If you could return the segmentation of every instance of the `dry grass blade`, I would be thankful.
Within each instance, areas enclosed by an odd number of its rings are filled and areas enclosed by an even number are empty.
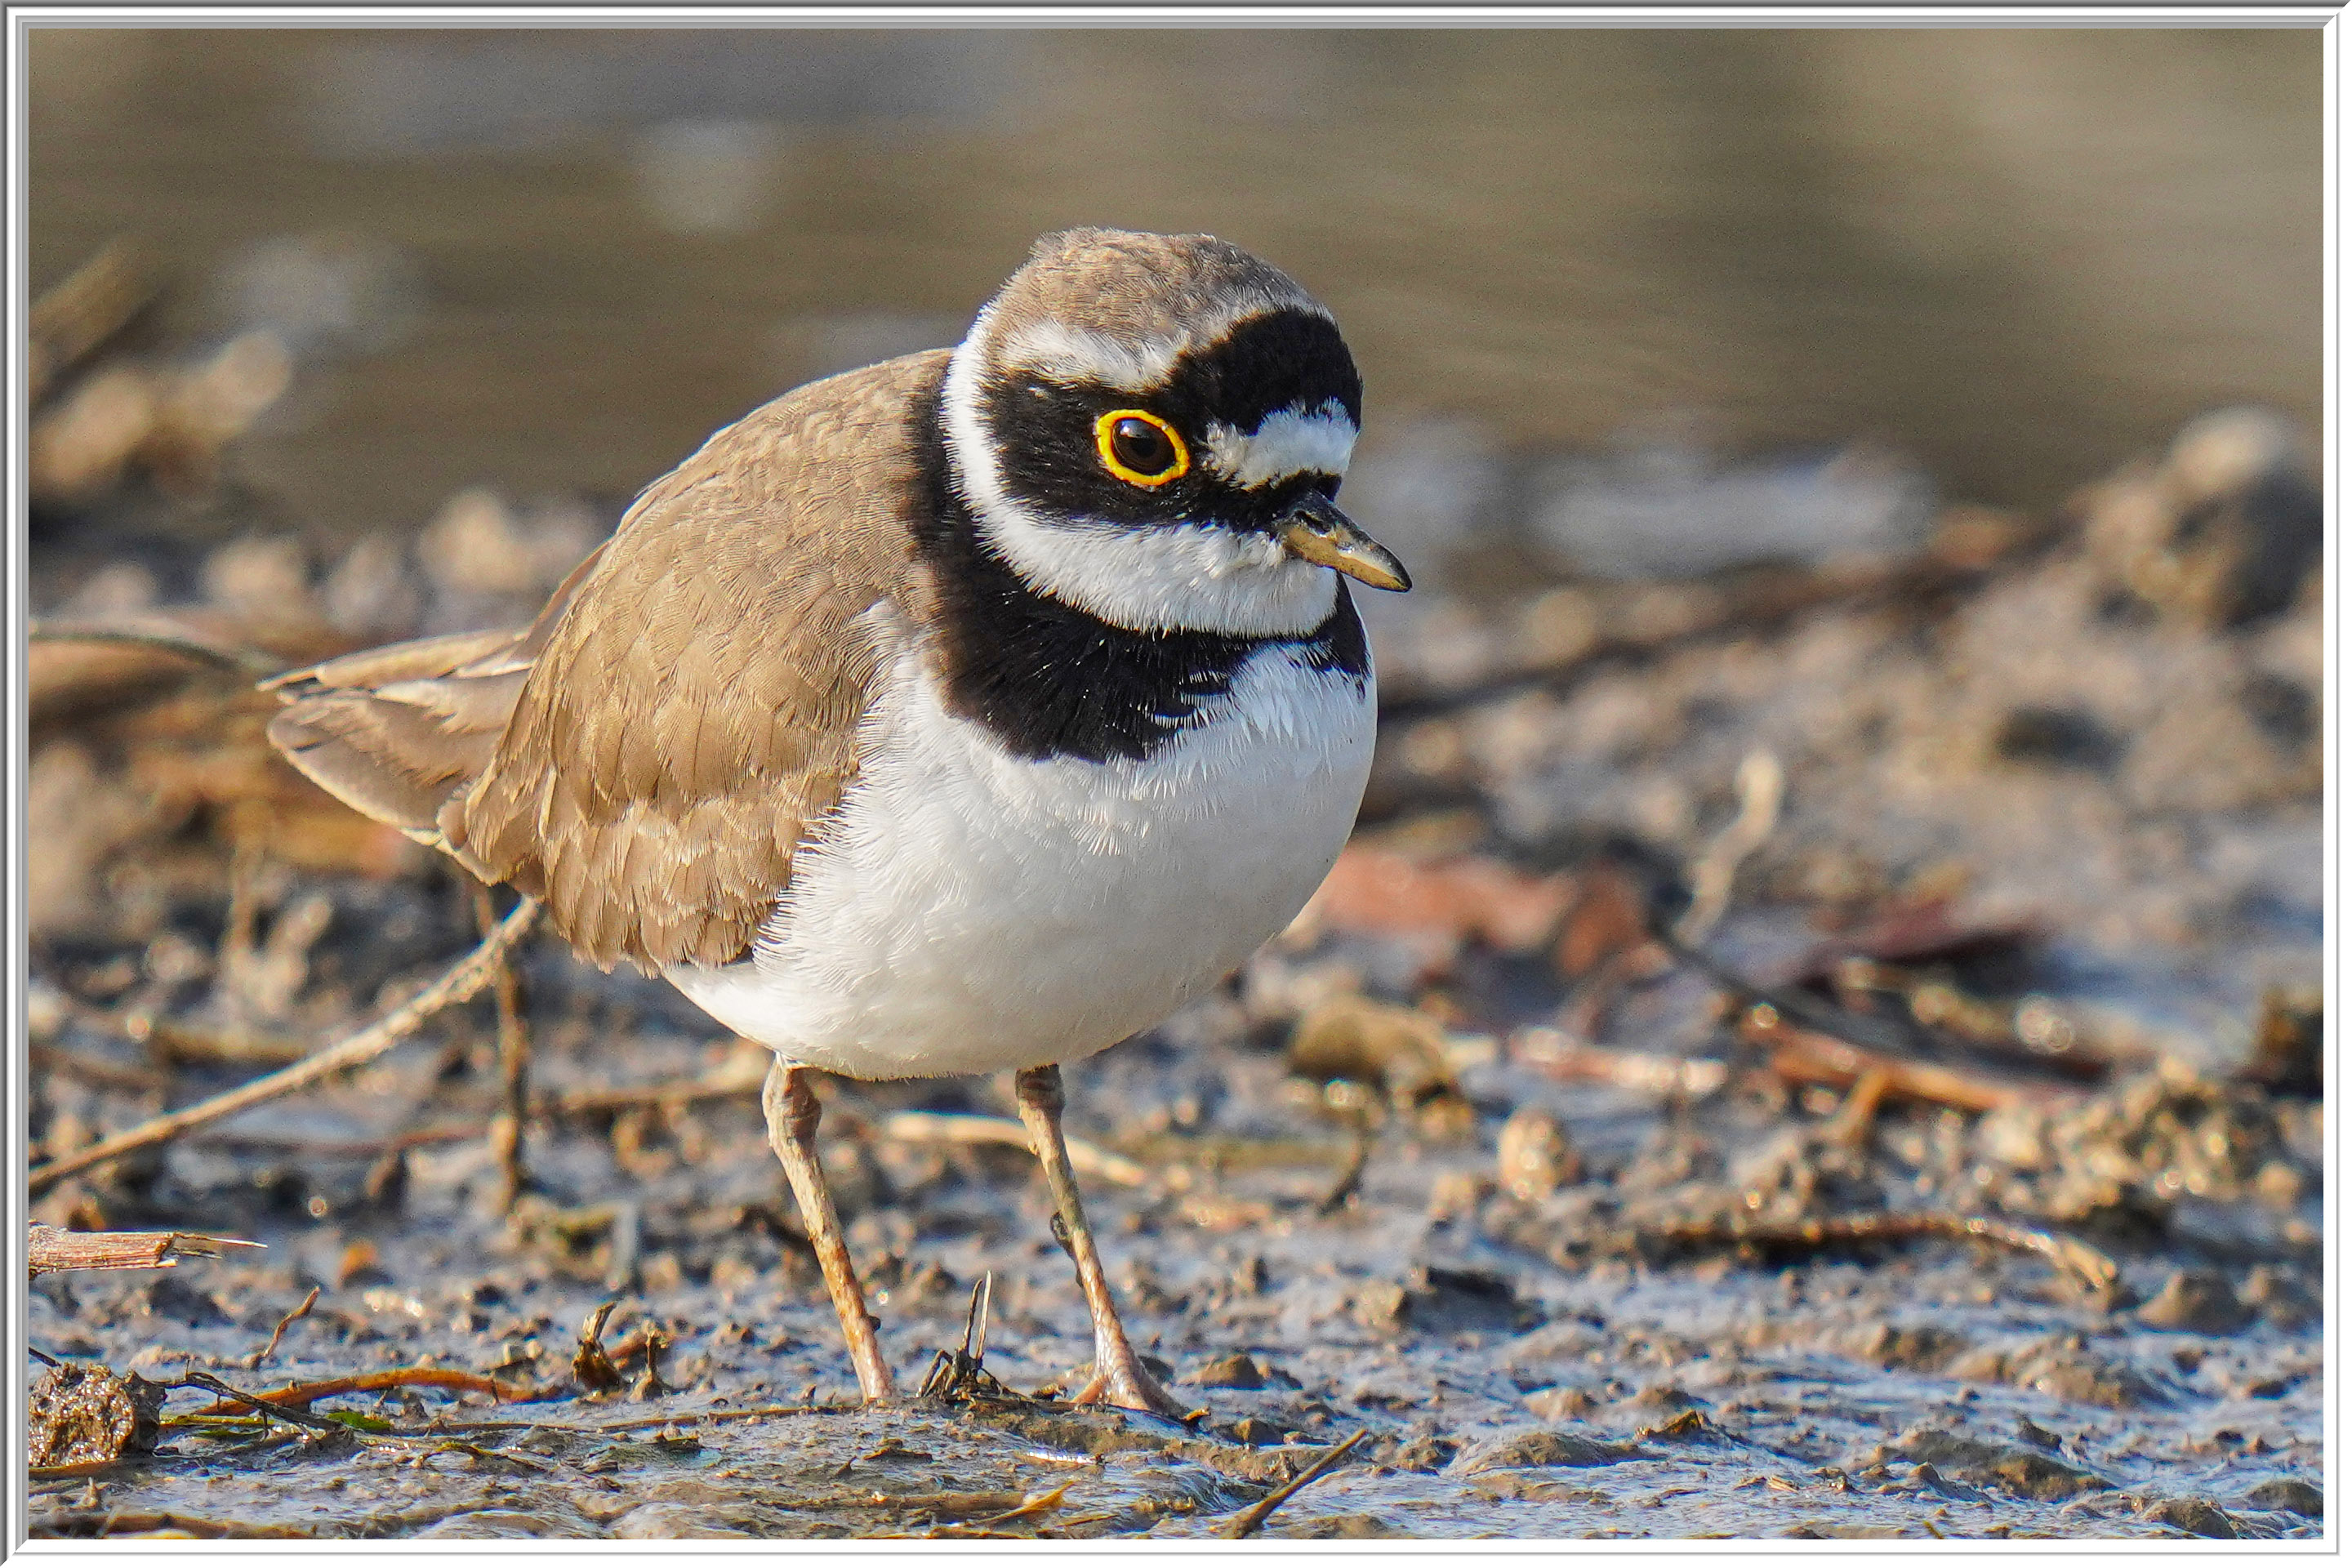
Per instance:
[[[369,1061],[389,1050],[440,1011],[468,999],[491,981],[508,953],[532,925],[541,906],[526,897],[475,950],[425,990],[375,1024],[293,1066],[184,1110],[167,1114],[37,1168],[28,1174],[28,1191],[36,1194],[62,1179],[280,1097]]]
[[[28,1228],[27,1258],[29,1276],[74,1269],[165,1268],[175,1267],[179,1258],[188,1257],[223,1257],[238,1248],[263,1249],[262,1243],[173,1232],[77,1232],[36,1224]]]
[[[1026,1150],[1032,1145],[1023,1124],[1011,1119],[953,1113],[908,1111],[893,1114],[881,1124],[882,1136],[898,1142],[947,1143],[966,1145],[1002,1144]],[[1066,1143],[1072,1165],[1079,1173],[1126,1186],[1139,1186],[1150,1181],[1150,1171],[1136,1162],[1078,1139],[1069,1139]]]
[[[1330,1470],[1368,1436],[1368,1429],[1360,1429],[1325,1452],[1306,1469],[1240,1514],[1222,1533],[1227,1540],[1244,1540],[1262,1527],[1267,1518],[1289,1499]]]

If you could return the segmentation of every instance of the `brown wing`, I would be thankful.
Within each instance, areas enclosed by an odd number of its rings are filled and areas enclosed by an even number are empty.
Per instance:
[[[436,847],[446,848],[437,817],[444,805],[484,773],[509,721],[531,659],[606,548],[601,545],[571,573],[531,626],[422,639],[353,654],[283,674],[261,684],[289,704],[268,726],[268,737],[298,769],[350,805]]]
[[[439,805],[436,820],[448,847],[478,872],[543,899],[553,924],[583,957],[599,963],[727,963],[747,952],[810,828],[834,807],[856,773],[857,731],[877,669],[897,651],[884,625],[865,613],[885,600],[911,605],[912,410],[936,388],[947,359],[944,351],[888,363],[796,391],[721,432],[640,500],[559,616],[524,640],[531,662],[508,724],[472,786]]]

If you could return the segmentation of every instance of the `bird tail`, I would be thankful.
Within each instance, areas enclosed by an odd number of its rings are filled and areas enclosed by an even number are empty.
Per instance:
[[[267,727],[268,739],[298,770],[350,806],[436,848],[446,849],[439,813],[487,770],[530,670],[530,660],[513,658],[524,634],[509,628],[412,641],[335,658],[263,683],[288,704]]]
[[[282,674],[261,684],[287,704],[267,727],[268,739],[293,766],[346,805],[465,863],[478,875],[495,880],[447,838],[442,820],[490,766],[536,657],[577,589],[604,553],[601,546],[573,571],[530,626],[430,637],[355,653]]]

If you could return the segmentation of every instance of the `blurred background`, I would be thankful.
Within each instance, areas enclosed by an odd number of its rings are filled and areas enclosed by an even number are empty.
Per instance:
[[[1219,233],[1291,270],[1336,310],[1370,384],[1370,451],[1442,420],[1465,447],[1514,455],[1662,445],[1737,454],[1871,438],[1963,499],[2039,507],[2217,403],[2255,400],[2315,422],[2320,399],[2320,47],[2313,33],[2278,30],[1371,31],[227,31],[35,28],[30,51],[30,273],[37,295],[121,235],[144,236],[168,258],[174,285],[154,324],[166,336],[270,331],[294,357],[294,383],[243,441],[238,468],[308,526],[353,531],[416,523],[461,485],[626,496],[742,410],[813,375],[951,340],[1038,233],[1078,223]]]

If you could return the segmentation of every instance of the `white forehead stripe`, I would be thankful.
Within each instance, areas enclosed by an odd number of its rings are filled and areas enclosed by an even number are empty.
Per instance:
[[[1065,382],[1087,382],[1138,394],[1165,387],[1180,358],[1198,346],[1218,342],[1246,321],[1278,311],[1297,312],[1329,321],[1328,310],[1310,300],[1253,290],[1229,302],[1224,309],[1201,313],[1174,336],[1127,337],[1049,320],[1034,322],[1010,332],[992,356],[1004,368],[1033,371]],[[992,309],[972,328],[966,342],[984,340]]]
[[[1183,339],[1156,338],[1127,340],[1052,321],[1031,325],[1012,335],[1001,353],[1007,367],[1032,371],[1059,381],[1093,383],[1139,394],[1165,384],[1177,361],[1188,344]]]
[[[1223,477],[1242,487],[1255,487],[1308,472],[1344,477],[1359,428],[1335,398],[1311,413],[1293,407],[1268,414],[1253,432],[1245,433],[1221,422],[1212,422],[1206,433],[1208,463]]]

